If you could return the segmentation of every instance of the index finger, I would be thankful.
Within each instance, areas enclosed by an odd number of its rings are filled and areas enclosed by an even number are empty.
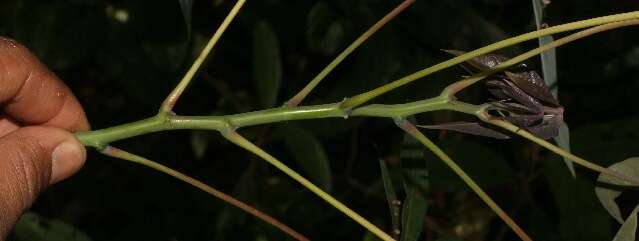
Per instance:
[[[25,125],[45,125],[58,127],[72,131],[89,130],[89,125],[85,113],[77,99],[66,85],[23,46],[11,39],[0,37],[0,107],[3,112],[15,120]]]

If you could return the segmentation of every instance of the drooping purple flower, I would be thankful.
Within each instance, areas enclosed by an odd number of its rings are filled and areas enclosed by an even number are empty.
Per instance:
[[[484,83],[494,98],[491,104],[490,109],[502,118],[521,128],[526,130],[543,139],[549,139],[557,136],[559,127],[563,121],[563,108],[552,94],[539,74],[535,71],[530,69],[525,64],[521,64],[508,71],[499,72],[489,77]],[[482,126],[477,123],[446,123],[438,125],[424,126],[431,129],[445,129],[496,138],[502,138],[504,134]],[[495,54],[488,54],[468,60],[462,67],[471,73],[476,73],[489,70],[510,58]],[[465,52],[454,50],[444,50],[456,56]]]

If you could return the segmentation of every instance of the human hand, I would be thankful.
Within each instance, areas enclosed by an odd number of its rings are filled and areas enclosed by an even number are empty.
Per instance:
[[[89,125],[82,107],[66,85],[33,56],[27,49],[12,40],[0,37],[0,240],[4,240],[21,215],[34,201],[39,193],[50,185],[65,179],[77,172],[84,163],[86,156],[85,147],[77,141],[71,131],[89,130]]]

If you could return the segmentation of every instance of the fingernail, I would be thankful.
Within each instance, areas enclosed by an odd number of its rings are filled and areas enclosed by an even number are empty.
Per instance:
[[[84,163],[86,157],[86,153],[84,148],[77,142],[67,141],[60,144],[53,150],[52,155],[52,161],[50,183],[53,184],[63,180],[69,177],[79,170]]]

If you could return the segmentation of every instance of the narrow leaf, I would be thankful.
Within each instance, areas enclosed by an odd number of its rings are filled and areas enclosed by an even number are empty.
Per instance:
[[[263,107],[273,107],[276,102],[282,79],[282,71],[279,44],[277,37],[271,27],[265,22],[262,21],[258,23],[253,31],[253,77],[259,100]]]
[[[566,123],[564,122],[563,121],[559,127],[559,132],[558,136],[554,137],[554,139],[558,146],[569,153],[571,151],[570,144],[570,131]],[[572,176],[576,178],[576,175],[573,162],[567,158],[563,158],[564,162],[569,170]]]
[[[557,88],[556,84],[557,80],[556,61],[556,56],[554,47],[542,53],[541,52],[541,56],[542,70],[544,79],[547,86],[551,87],[551,91],[556,98],[557,94]],[[546,5],[545,0],[532,0],[533,9],[534,13],[535,21],[537,29],[542,29],[544,24],[543,19],[543,9]],[[549,43],[553,41],[552,36],[543,36],[538,38],[539,44],[541,46]]]
[[[400,207],[401,203],[397,197],[393,185],[385,160],[380,158],[379,161],[380,168],[382,180],[385,192],[386,198],[388,203],[390,216],[391,216],[392,232],[394,238],[397,239],[397,235],[399,234],[400,230],[399,223],[399,219]]]
[[[427,206],[426,194],[428,186],[428,175],[426,169],[414,169],[410,170],[404,171],[404,180],[406,192],[406,197],[402,209],[402,228],[400,241],[414,241],[418,240],[422,232],[424,220],[427,210],[428,204]]]
[[[193,0],[179,0],[179,2],[187,30],[187,36],[190,38],[192,31],[192,12]]]
[[[490,137],[498,139],[509,139],[509,136],[502,133],[482,126],[478,123],[472,122],[452,122],[448,123],[434,125],[415,125],[422,128],[431,129],[450,130],[469,134]]]
[[[630,215],[622,225],[616,234],[612,241],[635,241],[636,232],[637,226],[637,213],[639,210],[639,205],[637,205]]]
[[[600,185],[595,188],[595,192],[601,203],[608,212],[612,216],[620,223],[624,223],[619,207],[615,201],[615,199],[621,195],[622,191],[621,189],[625,186],[631,186],[630,182],[606,175],[600,174],[597,180]],[[607,168],[628,176],[639,176],[639,157],[632,157],[634,158],[629,158],[621,162],[615,163]]]
[[[286,132],[285,143],[287,148],[297,163],[307,175],[311,181],[326,191],[330,192],[332,184],[330,164],[323,147],[320,142],[310,131],[291,125],[287,127]]]
[[[565,174],[564,164],[560,162],[561,158],[553,156],[550,160],[543,162],[543,173],[546,175],[549,188],[555,201],[557,213],[551,221],[557,226],[558,230],[557,237],[553,240],[572,241],[593,241],[610,240],[610,236],[612,230],[607,212],[603,210],[593,191],[594,185],[590,180],[578,175],[576,179],[571,176]],[[537,240],[545,240],[543,239],[534,239]]]
[[[556,50],[553,48],[541,53],[541,59],[543,76],[546,86],[548,86],[553,96],[557,99],[558,93],[556,62]],[[553,138],[558,146],[564,150],[570,152],[569,127],[563,122],[559,129],[559,135]],[[532,0],[533,8],[537,29],[541,29],[543,24],[543,10],[546,4],[544,0]],[[568,159],[564,157],[564,161],[572,176],[577,177],[574,169],[574,164]],[[553,36],[543,36],[538,38],[539,44],[541,46],[549,43],[553,41]]]

